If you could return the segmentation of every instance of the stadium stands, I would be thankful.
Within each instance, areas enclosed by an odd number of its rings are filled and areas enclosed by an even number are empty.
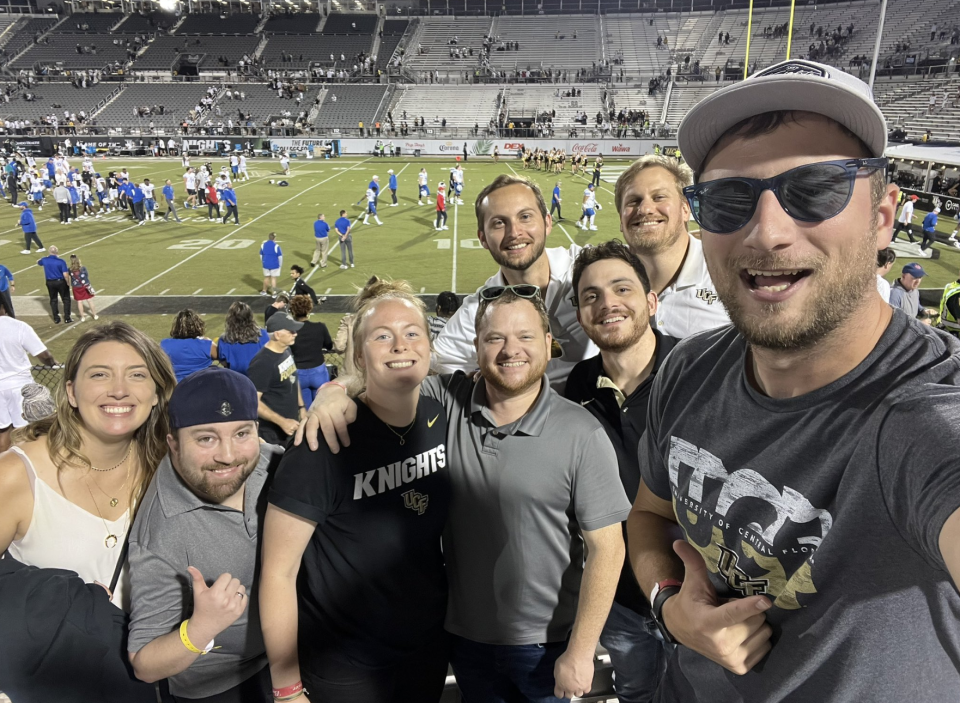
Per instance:
[[[272,117],[280,117],[282,112],[290,111],[291,119],[295,119],[299,112],[309,113],[320,90],[320,86],[315,85],[309,86],[299,107],[294,99],[279,98],[277,92],[262,84],[243,84],[235,87],[244,90],[245,100],[228,100],[225,96],[219,100],[215,108],[220,107],[224,122],[229,117],[237,122],[239,115],[238,111],[242,111],[246,119],[251,120],[258,125],[262,125]]]
[[[189,117],[189,113],[206,93],[207,85],[194,83],[185,85],[173,84],[132,84],[124,90],[96,116],[97,125],[108,127],[125,127],[142,124],[144,128],[152,121],[158,127],[175,127]],[[163,106],[163,116],[156,112],[138,119],[134,108]]]
[[[246,13],[239,13],[228,15],[221,15],[213,13],[205,14],[189,14],[177,30],[177,34],[252,34],[261,20],[256,14]]]
[[[63,112],[78,113],[83,110],[89,117],[93,115],[99,103],[117,89],[117,84],[101,83],[86,89],[79,89],[68,83],[42,83],[29,90],[14,95],[10,103],[0,103],[0,115],[3,119],[32,120],[36,121],[51,114],[55,114],[63,124]],[[35,100],[27,101],[23,99],[27,91],[35,95]]]
[[[380,42],[380,47],[378,51],[378,59],[381,64],[387,64],[401,43],[409,25],[408,20],[386,20],[383,25],[383,35]]]
[[[652,17],[608,16],[601,19],[604,32],[605,59],[621,61],[612,67],[616,70],[622,68],[627,72],[644,76],[658,75],[663,72],[670,61],[670,51],[657,49],[656,42],[658,35],[676,36],[678,25],[677,15],[669,14]]]
[[[613,87],[610,91],[609,105],[619,113],[620,110],[629,111],[645,111],[652,127],[660,123],[665,97],[664,91],[649,96],[647,88],[639,90],[621,85]]]
[[[60,21],[58,18],[48,18],[32,18],[25,21],[14,28],[15,32],[13,36],[5,43],[5,48],[10,56],[13,56],[32,45],[36,39],[49,30]]]
[[[371,85],[339,85],[330,87],[321,105],[315,124],[318,130],[356,130],[360,121],[364,122],[366,127],[372,127],[378,116],[378,108],[382,108],[387,90],[387,86]]]
[[[493,22],[488,18],[465,18],[436,17],[423,19],[419,28],[409,41],[404,63],[410,69],[415,71],[454,70],[461,71],[471,69],[476,66],[483,49],[483,39],[490,32]],[[462,50],[473,49],[474,58],[452,61],[449,54],[451,46],[450,42],[456,36],[458,40],[457,47]],[[419,45],[421,53],[417,51]]]
[[[173,14],[160,12],[153,12],[145,15],[137,13],[128,15],[121,25],[113,30],[114,33],[131,34],[150,34],[162,30],[168,30],[175,25],[180,18]]]
[[[494,22],[493,35],[503,42],[519,42],[519,50],[499,50],[495,40],[489,59],[491,67],[507,71],[531,68],[558,69],[574,69],[589,68],[601,59],[600,40],[597,17],[500,17]],[[558,33],[565,38],[561,39],[555,38]],[[572,38],[575,31],[578,38]]]
[[[202,55],[201,68],[207,70],[217,70],[225,68],[218,60],[225,56],[229,67],[235,68],[238,62],[244,55],[252,56],[261,40],[260,35],[250,35],[232,36],[162,36],[153,40],[134,64],[134,68],[141,70],[170,70],[181,54]]]
[[[359,37],[355,35],[343,35],[331,36],[322,34],[310,35],[271,35],[265,48],[260,57],[265,65],[272,68],[293,69],[306,68],[312,63],[318,63],[327,66],[334,64],[341,67],[340,56],[345,56],[345,64],[350,67],[355,63],[355,56],[360,51],[369,54],[373,45],[373,37]],[[292,57],[292,60],[284,61],[283,56]]]
[[[56,29],[56,33],[75,33],[106,34],[125,17],[120,13],[74,13],[64,20]]]
[[[117,37],[107,34],[63,34],[51,33],[41,43],[35,44],[19,57],[10,63],[10,68],[15,70],[46,66],[68,69],[98,69],[118,62],[121,66],[127,62],[127,52],[125,47],[114,43]]]
[[[578,113],[586,113],[588,126],[595,123],[595,114],[603,109],[601,86],[594,84],[573,86],[580,90],[581,96],[574,98],[559,97],[572,86],[554,85],[520,84],[512,85],[505,89],[506,117],[511,120],[524,119],[532,119],[539,115],[556,111],[556,116],[550,121],[557,136],[566,136],[568,129],[584,130],[584,125],[573,120]]]
[[[447,130],[472,130],[475,124],[479,125],[482,134],[486,133],[490,121],[497,118],[497,97],[501,89],[496,86],[410,86],[397,91],[390,107],[396,125],[403,121],[402,117],[403,111],[407,113],[407,124],[412,125],[414,120],[423,117],[427,124],[427,130],[436,130],[439,126],[434,124],[434,119],[438,116],[447,119]]]
[[[667,116],[666,120],[671,129],[675,131],[685,114],[701,100],[717,90],[717,85],[709,84],[705,86],[674,86],[671,92],[670,101],[667,107]]]
[[[316,32],[322,18],[319,13],[285,13],[278,15],[273,15],[267,21],[264,31],[269,34],[310,34]]]
[[[375,33],[379,18],[373,14],[348,14],[334,13],[329,15],[322,28],[323,34],[352,34],[371,35]]]

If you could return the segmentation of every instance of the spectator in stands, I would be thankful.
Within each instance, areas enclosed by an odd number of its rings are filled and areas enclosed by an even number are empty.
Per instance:
[[[256,606],[247,602],[256,595],[254,578],[258,570],[258,522],[264,514],[260,498],[281,457],[278,448],[257,442],[257,393],[250,380],[233,371],[213,368],[197,373],[175,387],[170,402],[170,452],[161,463],[140,508],[130,536],[130,559],[132,606],[128,651],[137,677],[149,683],[166,678],[175,700],[210,699],[263,702],[269,698],[269,677]],[[194,665],[210,648],[205,643],[218,641],[216,661]],[[192,581],[192,594],[181,587],[185,579]],[[210,539],[194,542],[197,534],[209,535]]]
[[[205,322],[196,312],[188,308],[179,312],[170,330],[170,337],[161,341],[161,347],[170,359],[178,382],[195,371],[208,367],[217,359],[217,348],[209,338],[205,337]]]
[[[888,274],[896,260],[896,253],[888,247],[878,252],[877,265],[877,284],[878,292],[885,302],[889,303],[891,288],[891,284],[884,278]]]
[[[32,328],[24,322],[15,319],[8,304],[8,298],[0,296],[0,439],[0,454],[10,448],[10,436],[13,429],[26,426],[27,422],[23,416],[23,397],[20,389],[34,381],[31,372],[32,367],[28,355],[34,356],[46,366],[52,366],[56,364],[55,360]]]
[[[453,291],[444,291],[437,295],[436,301],[435,316],[428,318],[431,336],[435,340],[449,319],[454,315],[461,305],[459,297]]]
[[[296,431],[305,412],[299,386],[296,367],[290,348],[303,324],[295,321],[284,312],[269,316],[266,327],[271,339],[251,361],[247,374],[256,387],[258,395],[259,435],[266,442],[283,446]]]
[[[269,340],[269,336],[265,330],[257,326],[251,308],[245,303],[241,301],[235,301],[230,307],[226,316],[224,332],[217,341],[217,357],[220,364],[240,373],[246,374],[250,362],[255,355]]]
[[[293,295],[290,302],[289,311],[294,320],[303,324],[291,349],[297,368],[299,382],[304,404],[309,407],[319,388],[330,379],[324,358],[324,353],[333,349],[333,341],[325,324],[321,322],[310,322],[309,317],[316,303],[307,295]]]
[[[169,362],[156,343],[126,323],[115,322],[89,329],[73,345],[59,383],[57,413],[20,430],[18,446],[0,457],[0,473],[5,479],[0,498],[0,548],[21,564],[35,567],[23,595],[5,592],[5,608],[0,620],[5,638],[18,631],[18,656],[34,663],[14,683],[5,678],[5,691],[17,697],[56,700],[103,700],[104,685],[113,697],[133,703],[156,700],[155,689],[136,681],[128,672],[127,660],[115,646],[126,640],[126,617],[115,609],[129,610],[127,576],[118,579],[112,593],[106,587],[120,571],[118,561],[134,511],[166,451],[167,402],[175,382]],[[12,612],[9,606],[32,601],[32,606]],[[99,587],[106,588],[114,605],[104,602]],[[62,676],[82,665],[83,676]],[[105,413],[104,407],[125,408],[125,413]],[[104,654],[87,658],[88,651]]]
[[[896,309],[902,310],[911,317],[916,317],[920,310],[919,289],[922,278],[926,275],[925,270],[916,262],[907,263],[902,269],[901,276],[893,284],[890,291],[889,304]]]

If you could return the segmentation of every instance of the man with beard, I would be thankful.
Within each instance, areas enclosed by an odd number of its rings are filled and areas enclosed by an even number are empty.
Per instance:
[[[170,452],[161,463],[142,501],[130,533],[129,554],[132,605],[128,646],[130,659],[137,677],[149,683],[167,678],[171,695],[178,701],[215,700],[219,703],[262,703],[270,700],[270,681],[257,611],[255,578],[260,525],[265,513],[268,479],[279,462],[281,449],[259,442],[257,432],[257,392],[251,381],[235,371],[213,367],[190,375],[175,387],[169,405],[171,434],[166,437]],[[215,649],[215,656],[203,656]]]
[[[662,155],[647,155],[637,160],[619,177],[615,186],[615,200],[620,219],[620,229],[632,252],[640,258],[649,277],[652,291],[658,295],[659,303],[654,321],[657,330],[666,335],[679,338],[730,323],[729,319],[718,298],[704,260],[701,242],[686,231],[691,211],[681,190],[692,183],[693,175],[689,167],[672,158]]]
[[[578,318],[588,335],[600,350],[600,354],[577,364],[569,375],[564,396],[587,409],[599,420],[616,450],[621,482],[630,501],[635,499],[640,480],[637,449],[646,425],[647,405],[654,378],[665,357],[679,341],[652,328],[649,321],[656,314],[657,302],[642,264],[624,243],[614,240],[581,250],[574,265],[573,280]],[[599,640],[610,655],[615,674],[615,688],[620,703],[646,703],[653,700],[666,658],[663,642],[654,635],[656,627],[650,616],[649,606],[625,558],[612,608]]]
[[[682,122],[677,140],[698,181],[685,191],[702,230],[704,254],[718,294],[734,325],[684,339],[672,352],[655,378],[639,455],[642,480],[628,526],[631,562],[663,635],[678,643],[658,692],[659,701],[709,700],[718,703],[783,700],[866,701],[948,700],[960,689],[960,593],[960,482],[956,454],[960,436],[960,342],[890,307],[876,293],[876,256],[892,239],[898,188],[885,182],[886,123],[866,84],[832,67],[800,59],[772,66],[699,102]]]
[[[551,385],[560,392],[574,364],[598,352],[577,321],[576,311],[568,300],[572,294],[572,265],[582,247],[572,243],[569,248],[545,248],[546,239],[552,228],[552,220],[538,185],[525,178],[503,173],[479,193],[475,204],[479,240],[500,267],[498,273],[487,280],[483,287],[527,284],[537,286],[543,295],[549,318],[554,344],[547,372]],[[477,293],[466,296],[462,306],[435,339],[435,369],[440,372],[471,371],[477,368],[474,322],[479,304]]]
[[[627,501],[615,469],[615,455],[602,426],[585,411],[550,389],[545,374],[552,344],[546,309],[535,286],[523,284],[481,288],[474,323],[480,378],[475,381],[461,373],[427,377],[420,392],[445,404],[448,421],[446,448],[452,492],[448,522],[443,539],[450,593],[445,628],[451,636],[451,663],[465,700],[545,703],[582,695],[592,688],[595,649],[615,593],[624,555],[620,522],[627,516]],[[358,378],[342,377],[317,394],[307,426],[307,441],[315,448],[318,426],[322,426],[331,451],[340,451],[334,426],[341,428],[340,440],[349,445],[346,423],[356,419],[356,406],[342,391],[354,395],[362,389]]]

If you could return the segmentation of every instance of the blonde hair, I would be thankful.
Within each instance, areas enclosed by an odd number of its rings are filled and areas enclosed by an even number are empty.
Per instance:
[[[31,441],[47,436],[49,458],[57,468],[58,480],[63,467],[86,468],[92,464],[83,453],[81,430],[83,422],[78,409],[71,406],[66,389],[68,382],[75,382],[82,359],[88,350],[98,343],[112,341],[129,345],[142,357],[155,384],[158,401],[152,408],[146,422],[135,431],[133,437],[137,444],[137,455],[140,469],[130,488],[131,514],[151,481],[160,462],[167,453],[166,437],[169,432],[168,403],[176,381],[170,361],[157,343],[142,332],[119,320],[87,330],[75,343],[64,365],[64,371],[56,390],[56,413],[50,417],[31,423],[18,436]]]
[[[71,254],[70,259],[69,269],[72,271],[79,271],[82,266],[81,262],[78,256],[74,254]]]
[[[678,195],[682,201],[686,201],[682,191],[684,187],[692,185],[694,181],[694,174],[689,166],[670,156],[649,154],[641,157],[632,163],[619,177],[615,185],[615,201],[617,212],[621,213],[622,200],[627,186],[639,173],[648,168],[657,167],[667,170],[674,177]]]
[[[354,303],[354,322],[352,332],[352,358],[358,374],[365,379],[365,371],[362,365],[358,363],[361,352],[366,316],[381,302],[389,300],[396,300],[410,304],[420,314],[424,330],[429,340],[429,323],[425,306],[422,300],[416,296],[410,283],[404,280],[387,280],[374,276],[358,294]]]

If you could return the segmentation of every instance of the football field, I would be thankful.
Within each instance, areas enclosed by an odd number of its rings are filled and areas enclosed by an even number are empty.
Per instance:
[[[448,181],[454,158],[354,158],[292,161],[290,177],[282,177],[278,160],[267,158],[248,158],[251,180],[235,183],[241,224],[208,221],[206,207],[186,211],[180,159],[97,159],[96,168],[102,175],[126,167],[134,179],[150,178],[159,195],[165,179],[173,180],[182,224],[158,220],[139,227],[124,211],[60,226],[51,192],[46,193],[44,210],[33,209],[44,246],[56,245],[65,261],[75,252],[89,271],[101,320],[124,318],[157,339],[167,337],[173,314],[187,306],[203,314],[208,325],[207,336],[216,337],[222,330],[223,316],[233,299],[244,299],[259,313],[269,302],[258,295],[262,282],[259,248],[270,232],[275,232],[284,255],[280,286],[290,289],[289,266],[303,265],[308,283],[328,301],[315,312],[334,330],[351,297],[372,274],[410,280],[415,290],[429,297],[445,290],[471,292],[496,271],[496,265],[478,241],[473,202],[477,193],[500,173],[521,173],[539,182],[548,203],[555,182],[561,180],[564,221],[556,223],[546,245],[556,247],[597,242],[620,236],[613,196],[614,183],[629,161],[606,161],[598,200],[604,209],[596,215],[597,232],[582,231],[574,226],[587,178],[523,169],[515,158],[471,160],[464,164],[464,206],[448,202],[448,231],[434,230],[435,204],[417,206],[417,173],[426,167],[433,202],[439,181]],[[17,276],[14,303],[18,316],[29,322],[60,360],[85,326],[52,324],[42,269],[36,265],[38,254],[23,255],[18,208],[0,204],[0,260]],[[328,268],[309,267],[314,250],[313,221],[323,212],[331,225],[343,208],[354,222],[355,269],[340,270],[340,251],[332,236]],[[929,275],[923,287],[940,287],[957,277],[960,252],[940,246],[941,259],[922,262]],[[380,176],[379,216],[384,225],[361,224],[366,205],[364,193],[373,175]],[[398,207],[391,207],[387,169],[393,169],[398,177]],[[226,159],[192,159],[193,166],[209,160],[217,173]],[[954,220],[941,218],[939,228],[949,233],[955,225]],[[889,279],[899,275],[899,261]],[[290,186],[276,184],[285,178]]]

